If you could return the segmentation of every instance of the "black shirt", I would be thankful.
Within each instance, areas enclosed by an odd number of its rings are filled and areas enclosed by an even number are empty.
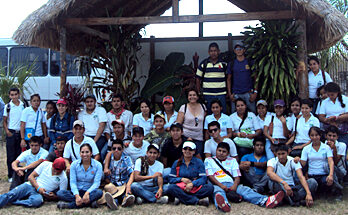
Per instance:
[[[182,155],[182,150],[183,144],[187,139],[186,137],[182,136],[182,142],[178,147],[174,146],[173,141],[173,140],[171,137],[166,139],[163,146],[161,153],[161,157],[166,157],[167,159],[167,167],[171,168],[174,162],[179,159]]]

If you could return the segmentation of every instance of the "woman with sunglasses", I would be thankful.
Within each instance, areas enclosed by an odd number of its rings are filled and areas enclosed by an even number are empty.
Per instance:
[[[169,182],[168,193],[175,197],[174,204],[176,205],[180,203],[180,202],[187,205],[200,205],[209,206],[209,201],[208,197],[212,195],[214,189],[212,184],[207,184],[207,178],[204,163],[198,158],[194,157],[196,146],[192,141],[186,141],[183,145],[183,157],[176,161],[174,163],[171,169],[171,172],[169,176]]]
[[[178,113],[177,122],[183,125],[183,135],[187,138],[191,138],[197,147],[197,151],[199,155],[202,159],[204,157],[203,150],[204,146],[203,137],[203,125],[204,119],[206,115],[206,106],[198,102],[199,96],[198,91],[193,88],[188,90],[188,103],[181,106]]]

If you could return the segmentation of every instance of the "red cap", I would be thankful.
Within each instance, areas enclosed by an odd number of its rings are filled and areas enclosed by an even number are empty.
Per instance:
[[[54,160],[52,167],[53,165],[53,168],[59,171],[61,171],[65,170],[66,167],[64,158],[60,157],[60,158],[55,159],[55,162]]]
[[[67,105],[67,103],[65,99],[64,98],[60,98],[60,100],[59,98],[56,104],[59,105],[57,104],[62,104]]]
[[[162,101],[163,105],[166,101],[167,102],[171,104],[174,103],[174,98],[171,96],[165,96],[163,99],[163,103]]]

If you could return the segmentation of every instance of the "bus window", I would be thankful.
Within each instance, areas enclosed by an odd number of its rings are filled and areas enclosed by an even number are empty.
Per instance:
[[[51,60],[50,75],[55,76],[59,76],[61,71],[60,62],[60,53],[56,51],[52,51],[51,49]],[[73,61],[77,58],[76,57],[68,54],[66,55],[67,65],[67,76],[78,76],[79,74],[78,68],[75,62]]]
[[[48,72],[48,50],[34,47],[12,47],[10,51],[10,65],[11,67],[10,74],[12,74],[14,65],[32,65],[33,62],[36,62],[35,70],[33,76],[47,76]]]
[[[0,67],[4,67],[7,66],[8,56],[8,52],[7,48],[5,48],[1,47],[0,50]]]

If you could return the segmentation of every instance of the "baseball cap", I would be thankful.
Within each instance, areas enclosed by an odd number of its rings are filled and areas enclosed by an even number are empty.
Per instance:
[[[67,137],[66,137],[62,135],[61,135],[57,137],[56,140],[57,141],[62,141],[67,142],[68,141]]]
[[[170,126],[170,130],[172,130],[174,128],[180,128],[178,129],[183,130],[183,128],[182,124],[178,123],[179,122],[175,122]]]
[[[65,98],[62,98],[58,99],[58,100],[56,104],[59,105],[57,104],[62,104],[67,105],[67,100],[66,102]]]
[[[55,160],[52,165],[54,169],[59,170],[57,171],[61,171],[65,170],[66,167],[64,158],[60,157],[56,159]]]
[[[166,101],[167,102],[171,104],[174,103],[174,98],[171,96],[165,96],[163,99],[163,103],[162,101],[163,105]]]
[[[152,148],[156,149],[159,153],[159,146],[156,144],[150,144],[147,149],[148,152],[151,148]]]
[[[277,100],[275,100],[274,103],[274,108],[276,106],[280,106],[284,107],[285,106],[285,102],[283,100],[279,99]]]
[[[78,125],[84,128],[84,123],[80,120],[76,120],[75,122],[74,120],[73,127],[73,128]]]
[[[237,42],[234,46],[234,48],[235,50],[237,46],[242,47],[240,48],[245,48],[245,47],[241,42]]]
[[[115,119],[117,120],[112,121],[111,125],[112,123],[112,127],[113,126],[117,124],[119,124],[123,126],[124,127],[125,125],[124,121],[120,119]]]
[[[194,142],[190,141],[185,141],[183,145],[183,149],[184,148],[188,147],[194,150],[196,149],[196,146]]]
[[[268,105],[266,101],[261,99],[261,100],[258,101],[256,105],[256,106],[261,105],[267,106]]]
[[[154,120],[159,117],[162,118],[165,122],[165,116],[162,114],[155,114],[154,119]]]
[[[89,99],[87,98],[91,98],[95,100],[96,100],[96,98],[93,94],[89,94],[85,96],[84,100]]]

